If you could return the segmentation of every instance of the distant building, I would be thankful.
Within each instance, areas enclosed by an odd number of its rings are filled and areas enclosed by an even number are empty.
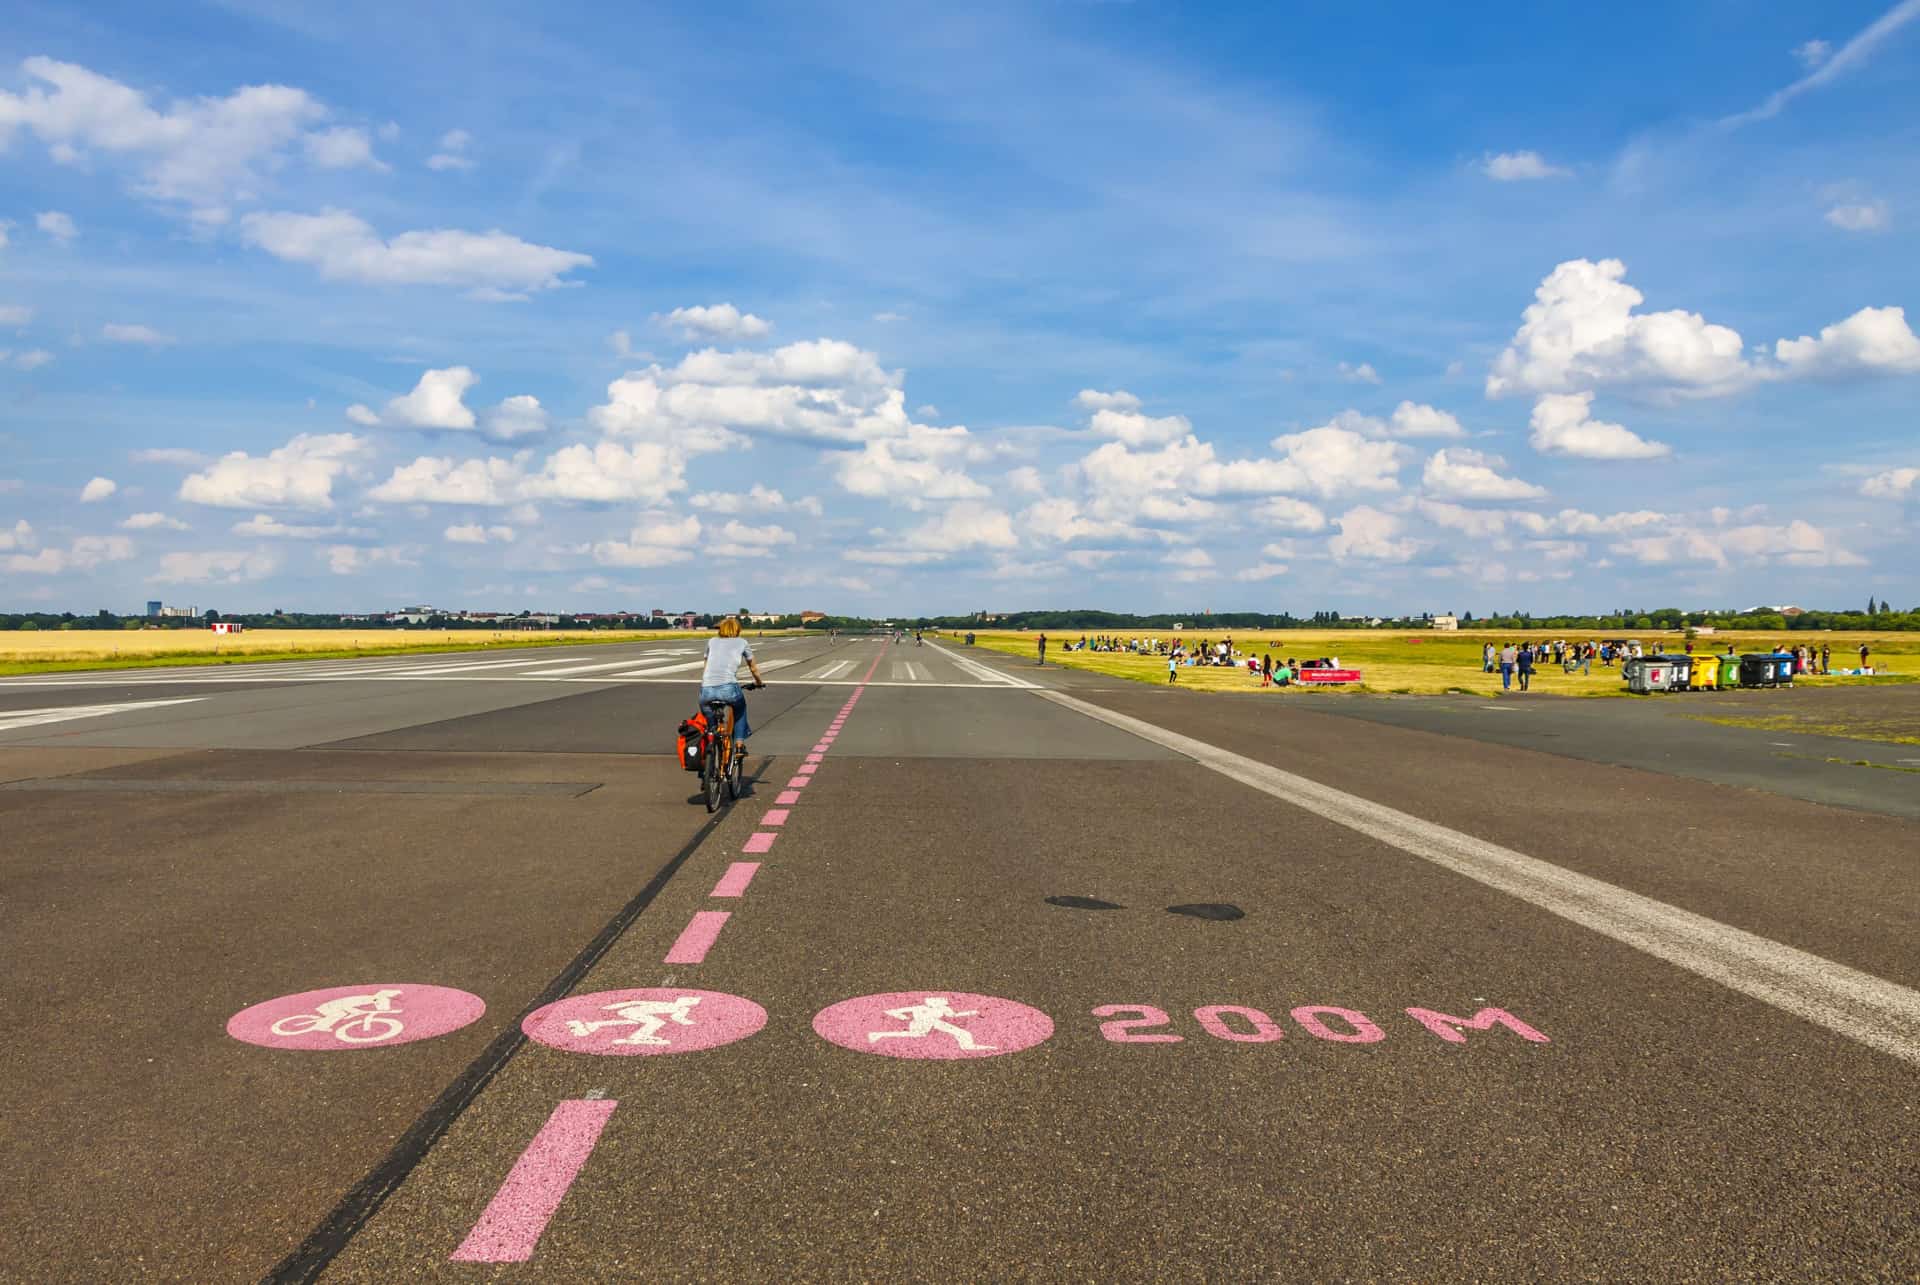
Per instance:
[[[800,618],[803,626],[809,623],[820,621],[827,619],[826,613],[808,610],[803,610],[800,614]]]
[[[759,624],[771,624],[778,623],[783,617],[783,613],[775,612],[748,612],[746,618],[750,623]]]
[[[1440,631],[1456,631],[1459,627],[1458,618],[1452,615],[1437,615],[1431,618],[1430,627]]]
[[[150,618],[156,618],[160,616],[162,612],[164,604],[158,600],[149,600],[146,604],[146,608],[145,615]]]
[[[215,634],[237,634],[243,632],[245,627],[242,622],[232,621],[215,621],[210,624],[211,632]]]

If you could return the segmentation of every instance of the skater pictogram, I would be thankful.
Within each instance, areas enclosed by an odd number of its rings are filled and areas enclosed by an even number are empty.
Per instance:
[[[534,1012],[522,1024],[523,1031],[535,1042],[566,1051],[604,1055],[674,1054],[711,1048],[750,1036],[766,1024],[766,1011],[750,1000],[728,994],[688,989],[649,988],[582,994],[558,1001]]]

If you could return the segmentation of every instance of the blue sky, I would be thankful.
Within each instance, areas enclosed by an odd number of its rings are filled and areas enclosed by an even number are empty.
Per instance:
[[[1055,606],[1422,612],[1918,600],[1920,308],[1920,4],[1429,7],[1397,13],[1326,6],[1103,4],[657,7],[228,3],[82,6],[13,0],[0,61],[0,608],[132,609],[149,598],[243,609],[725,607],[896,613]]]

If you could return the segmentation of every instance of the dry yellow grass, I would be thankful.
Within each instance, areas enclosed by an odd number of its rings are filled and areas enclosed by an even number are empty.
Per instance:
[[[222,635],[203,628],[111,631],[11,631],[0,634],[0,672],[22,673],[49,669],[140,666],[157,663],[201,664],[268,659],[387,654],[437,650],[454,651],[553,645],[561,643],[630,641],[667,636],[661,631],[598,631],[278,630],[251,630],[235,635]]]
[[[1237,649],[1257,656],[1271,652],[1275,660],[1332,657],[1363,674],[1360,686],[1329,689],[1297,686],[1284,689],[1284,695],[1360,690],[1374,693],[1502,695],[1500,675],[1481,672],[1480,652],[1486,642],[1638,638],[1648,652],[1681,651],[1685,640],[1679,633],[1650,630],[1609,631],[1441,632],[1373,630],[1196,630],[1128,630],[1120,637],[1218,641],[1230,635]],[[1876,669],[1889,665],[1909,681],[1920,667],[1920,633],[1827,633],[1792,635],[1751,632],[1723,632],[1695,639],[1696,653],[1722,653],[1730,642],[1740,652],[1769,650],[1778,643],[1832,646],[1835,666],[1855,663],[1858,645],[1870,644]],[[1049,631],[1048,663],[1094,671],[1136,681],[1167,683],[1166,657],[1062,650],[1062,644],[1079,641],[1081,632]],[[1626,694],[1619,667],[1594,664],[1590,674],[1568,674],[1549,661],[1534,674],[1532,692],[1568,696],[1612,696]],[[1184,667],[1179,670],[1179,685],[1204,691],[1261,692],[1259,677],[1246,672],[1243,661],[1239,668]],[[978,631],[978,645],[1024,657],[1034,657],[1038,631]],[[1808,678],[1807,683],[1827,685],[1881,681],[1880,679]]]

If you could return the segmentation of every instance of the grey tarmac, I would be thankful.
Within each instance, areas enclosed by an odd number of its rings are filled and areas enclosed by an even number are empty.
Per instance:
[[[24,1280],[257,1280],[305,1244],[322,1280],[517,1279],[1907,1279],[1920,1271],[1920,1068],[1486,886],[1033,692],[1031,683],[1906,988],[1920,987],[1920,829],[1890,783],[1882,807],[1508,742],[1467,720],[1406,727],[1342,701],[1233,699],[1126,686],[1009,658],[865,640],[768,640],[771,687],[753,697],[756,789],[710,823],[667,751],[693,676],[644,674],[682,660],[632,647],[635,667],[537,679],[523,666],[304,679],[296,666],[258,682],[144,681],[0,687],[3,711],[195,696],[187,703],[0,732],[0,825],[11,978],[0,1064],[9,1170],[41,1177],[0,1194],[0,1277]],[[646,888],[651,895],[569,989],[696,988],[758,1003],[766,1026],[738,1041],[674,1056],[605,1056],[511,1040],[518,1018]],[[333,1055],[263,1049],[226,1036],[227,1017],[275,994],[382,980],[455,986],[487,1001],[484,1018],[439,1039]],[[932,1061],[873,1055],[821,1039],[814,1015],[854,996],[945,992],[1003,997],[1047,1014],[1051,1037],[1005,1055]],[[452,1262],[557,1105],[617,1103],[523,1263]],[[426,1146],[395,1145],[501,1042],[509,1047]],[[730,913],[699,963],[663,963],[697,914]],[[327,1221],[365,1176],[383,1168],[395,1180],[377,1207]],[[860,698],[813,774],[803,763],[854,691]],[[1514,1021],[1463,1030],[1406,1010],[1465,1017],[1499,1008]],[[740,897],[711,895],[740,861],[760,865]],[[1240,919],[1168,913],[1195,904],[1234,906]]]

